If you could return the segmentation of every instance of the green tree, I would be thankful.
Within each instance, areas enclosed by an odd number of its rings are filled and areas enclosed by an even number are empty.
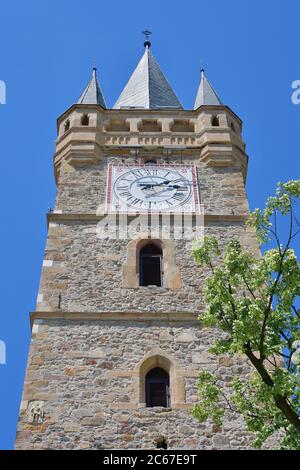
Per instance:
[[[193,415],[201,421],[212,418],[217,425],[221,425],[224,414],[228,409],[243,416],[248,430],[255,432],[254,446],[259,448],[269,436],[279,431],[281,436],[280,449],[300,449],[300,355],[299,351],[300,341],[299,321],[300,317],[299,301],[300,289],[300,265],[297,261],[293,245],[300,231],[300,226],[295,215],[295,211],[300,197],[300,180],[278,183],[276,196],[268,199],[264,210],[257,209],[251,214],[247,223],[251,227],[260,244],[268,244],[273,247],[265,250],[261,256],[255,256],[248,250],[244,250],[238,240],[232,240],[221,249],[215,237],[205,237],[203,242],[194,242],[193,255],[199,265],[209,270],[204,290],[205,312],[199,316],[199,320],[206,326],[219,328],[223,332],[210,350],[214,354],[242,354],[248,359],[252,370],[246,377],[234,379],[226,388],[218,377],[206,371],[201,371],[198,383],[198,401],[193,409]],[[282,237],[282,221],[284,227],[288,226],[287,236]]]

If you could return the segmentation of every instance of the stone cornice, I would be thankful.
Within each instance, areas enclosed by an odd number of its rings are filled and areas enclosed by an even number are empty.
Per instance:
[[[170,322],[193,321],[198,322],[197,318],[200,312],[157,312],[141,311],[135,312],[131,311],[101,312],[88,312],[90,311],[77,312],[61,310],[57,310],[55,311],[38,311],[30,312],[30,318],[31,328],[35,320],[60,320],[83,321],[138,321],[142,322],[147,321]]]
[[[104,154],[107,148],[117,147],[121,149],[143,149],[151,147],[149,144],[135,142],[135,139],[139,141],[144,139],[155,138],[161,142],[152,146],[163,150],[168,149],[173,151],[186,149],[193,150],[201,150],[207,143],[218,145],[231,145],[237,148],[244,153],[245,146],[241,138],[236,135],[228,126],[219,127],[205,126],[197,132],[185,132],[163,131],[158,132],[122,131],[109,131],[96,127],[72,126],[68,131],[57,137],[54,158],[64,150],[67,146],[94,142],[100,146]],[[109,141],[117,138],[122,139],[127,138],[129,143],[110,144]],[[180,144],[171,142],[171,138],[184,141]]]
[[[101,220],[109,214],[104,214],[98,215],[95,213],[64,213],[48,212],[47,215],[47,219],[48,225],[50,222],[69,221],[78,221],[97,222]],[[215,222],[245,222],[248,220],[249,214],[204,214],[204,223]],[[196,214],[186,214],[191,216],[196,218]],[[132,218],[138,216],[138,214],[135,216],[128,216]]]
[[[246,180],[248,157],[245,152],[245,145],[242,139],[240,120],[235,116],[231,115],[231,111],[225,106],[201,106],[197,111],[187,110],[127,110],[103,110],[99,105],[90,105],[95,112],[90,116],[90,124],[86,126],[81,125],[80,115],[83,111],[88,112],[90,108],[86,108],[76,105],[69,109],[73,112],[69,119],[69,129],[64,131],[63,120],[59,126],[60,130],[56,142],[56,148],[54,156],[55,173],[56,181],[59,175],[62,159],[69,165],[74,166],[78,164],[93,164],[104,156],[117,152],[126,155],[130,152],[142,153],[155,151],[163,153],[167,151],[168,157],[174,157],[177,151],[181,158],[185,155],[195,155],[199,151],[199,160],[212,167],[239,167]],[[139,127],[139,123],[148,119],[152,120],[155,118],[161,124],[150,131]],[[125,129],[113,131],[110,127],[111,122],[117,118],[127,122]],[[192,128],[175,129],[172,124],[177,120],[193,122]],[[213,112],[219,115],[219,126],[213,126],[211,121]]]

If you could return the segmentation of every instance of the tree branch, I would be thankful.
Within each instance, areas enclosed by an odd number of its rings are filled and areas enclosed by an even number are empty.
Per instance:
[[[291,198],[289,198],[290,202],[290,219],[289,236],[285,248],[283,252],[281,252],[280,263],[276,279],[273,285],[272,291],[267,308],[265,310],[265,314],[262,327],[261,333],[260,344],[260,348],[259,348],[261,356],[263,356],[263,346],[266,328],[268,319],[272,308],[272,304],[275,292],[280,278],[282,274],[283,263],[284,259],[286,253],[289,248],[292,237],[293,223],[293,211],[291,202]]]
[[[300,420],[297,414],[284,396],[277,393],[273,395],[276,406],[278,408],[282,411],[283,414],[294,427],[300,432]],[[250,346],[249,342],[244,345],[245,354],[246,355],[257,371],[265,384],[272,389],[273,389],[274,382],[262,363],[253,353]]]

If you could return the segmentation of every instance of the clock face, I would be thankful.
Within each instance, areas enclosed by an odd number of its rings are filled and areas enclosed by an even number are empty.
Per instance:
[[[107,199],[108,211],[115,212],[195,212],[198,202],[198,198],[195,167],[191,166],[178,165],[168,166],[162,165],[120,166],[110,165],[108,172],[108,195]]]

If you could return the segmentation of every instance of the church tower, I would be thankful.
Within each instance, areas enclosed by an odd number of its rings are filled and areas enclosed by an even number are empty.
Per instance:
[[[242,358],[214,357],[207,351],[219,331],[203,327],[197,318],[204,309],[202,294],[206,273],[195,264],[191,253],[192,239],[207,234],[217,234],[222,244],[232,238],[239,238],[245,248],[258,249],[245,225],[249,212],[245,188],[248,159],[242,137],[242,122],[230,108],[223,104],[202,70],[194,109],[184,109],[153,55],[147,37],[143,56],[112,109],[107,106],[94,68],[90,80],[78,101],[59,117],[54,164],[57,192],[54,210],[48,213],[48,234],[36,307],[31,314],[32,335],[16,439],[16,449],[243,449],[249,447],[250,438],[238,417],[228,414],[221,429],[208,422],[200,424],[191,414],[191,408],[197,399],[197,379],[199,370],[215,371],[228,384],[236,374],[245,374],[248,368]]]

